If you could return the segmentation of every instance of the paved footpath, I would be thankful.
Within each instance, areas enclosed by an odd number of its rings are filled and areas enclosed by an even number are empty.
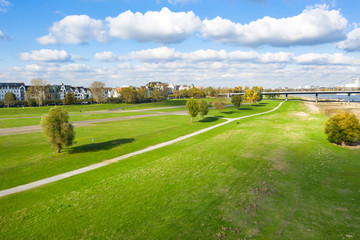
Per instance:
[[[130,157],[134,156],[157,149],[164,147],[169,145],[183,140],[200,134],[221,126],[231,122],[250,117],[266,114],[274,111],[281,107],[284,102],[281,102],[278,106],[271,110],[265,112],[259,113],[237,118],[231,119],[226,119],[226,122],[221,123],[192,133],[175,139],[152,146],[144,149],[127,154],[108,160],[85,167],[58,175],[40,180],[8,189],[0,191],[0,197],[2,197],[16,193],[28,190],[50,183],[54,182],[73,176],[93,170]]]

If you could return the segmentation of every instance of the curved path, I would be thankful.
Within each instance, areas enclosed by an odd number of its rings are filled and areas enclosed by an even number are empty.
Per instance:
[[[96,169],[127,158],[134,156],[157,149],[164,147],[169,145],[183,140],[200,134],[221,126],[234,121],[255,116],[260,115],[266,114],[274,111],[280,108],[280,106],[285,102],[281,102],[278,106],[271,110],[264,112],[250,115],[232,119],[226,119],[226,122],[221,123],[192,133],[166,142],[160,143],[156,145],[140,150],[130,153],[108,160],[85,167],[58,175],[40,180],[8,189],[0,191],[0,197],[2,197],[16,193],[24,191],[57,181],[73,176]]]

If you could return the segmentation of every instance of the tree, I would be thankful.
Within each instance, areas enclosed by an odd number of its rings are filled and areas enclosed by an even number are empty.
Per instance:
[[[346,112],[342,113],[339,113],[331,117],[326,121],[324,123],[325,126],[324,131],[327,135],[330,142],[339,144],[343,144],[355,143],[360,141],[360,125],[359,121],[354,114]]]
[[[138,87],[136,91],[137,97],[138,102],[145,102],[148,98],[148,90],[144,87],[140,87],[139,89]]]
[[[98,103],[102,101],[103,97],[104,88],[106,84],[100,81],[94,81],[89,87],[95,101],[96,102]]]
[[[241,95],[234,95],[231,99],[232,104],[236,107],[237,110],[239,110],[240,106],[243,101],[243,99]]]
[[[198,102],[199,106],[199,115],[200,115],[203,120],[204,118],[204,116],[207,115],[209,110],[208,109],[208,102],[207,104],[206,100],[202,99],[202,100]]]
[[[255,90],[253,91],[256,92],[257,96],[256,102],[260,102],[263,98],[262,91],[263,93],[263,88],[260,86],[261,87],[255,86],[251,89]]]
[[[257,92],[251,89],[247,89],[245,92],[244,97],[245,100],[251,104],[255,103],[255,102],[259,101],[259,96]]]
[[[170,86],[166,83],[161,83],[156,86],[156,87],[159,91],[162,99],[160,100],[167,99],[169,94],[169,90],[170,90],[168,86]]]
[[[151,96],[150,97],[152,98],[153,102],[155,101],[159,101],[163,100],[163,97],[160,91],[158,90],[160,89],[155,89],[151,92]]]
[[[76,99],[77,100],[74,93],[72,92],[68,92],[65,96],[64,100],[63,101],[64,104],[66,105],[70,105],[76,103]]]
[[[190,122],[192,123],[192,122],[193,117],[196,117],[199,111],[199,106],[197,102],[192,98],[190,99],[188,99],[186,103],[186,107],[191,118]]]
[[[121,97],[125,103],[135,103],[136,101],[136,91],[131,87],[126,87],[128,88],[123,88],[121,91]]]
[[[4,100],[4,104],[8,106],[9,109],[10,106],[11,105],[15,104],[16,100],[15,95],[11,92],[7,92],[5,95]]]
[[[30,83],[32,86],[28,88],[27,95],[27,99],[31,99],[31,98],[35,99],[39,107],[42,105],[43,105],[43,101],[51,97],[50,88],[47,84],[46,80],[38,79],[32,79]]]
[[[218,110],[220,112],[226,109],[225,100],[224,98],[217,98],[213,101],[215,102],[212,102],[212,106]]]
[[[74,128],[68,121],[69,117],[67,113],[62,107],[56,106],[50,109],[49,113],[43,116],[41,122],[42,131],[47,138],[50,144],[58,154],[65,147],[71,146],[74,142],[75,136]]]

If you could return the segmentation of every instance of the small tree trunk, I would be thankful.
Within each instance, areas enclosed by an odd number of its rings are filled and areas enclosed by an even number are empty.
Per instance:
[[[61,149],[61,145],[59,144],[57,147],[57,153],[60,153]]]
[[[190,123],[192,123],[192,118],[193,120],[192,116],[191,119]]]

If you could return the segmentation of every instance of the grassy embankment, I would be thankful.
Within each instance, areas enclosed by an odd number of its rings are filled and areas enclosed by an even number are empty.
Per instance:
[[[74,122],[93,119],[101,119],[118,117],[139,115],[150,114],[156,112],[168,112],[183,111],[187,109],[185,107],[181,107],[165,109],[156,109],[154,108],[172,107],[181,106],[186,104],[186,99],[173,99],[160,102],[137,104],[132,105],[120,104],[109,104],[87,105],[84,106],[80,105],[62,106],[70,113],[70,121]],[[51,107],[39,107],[35,108],[18,108],[0,109],[0,128],[6,128],[38,125],[41,120],[40,114],[46,114]],[[116,111],[118,112],[109,111],[100,113],[92,112],[93,111],[109,110],[114,109],[133,110],[145,110],[142,112],[126,112]],[[232,108],[224,112],[224,114],[229,114],[236,109]],[[249,110],[249,108],[244,108],[240,110]],[[208,102],[214,99],[206,99]],[[146,109],[153,109],[147,111]],[[17,118],[19,119],[12,119]]]
[[[175,106],[184,105],[187,100],[179,100],[168,100],[160,102],[153,103],[137,104],[132,105],[128,104],[105,104],[83,105],[68,105],[62,106],[70,115],[70,121],[78,121],[94,119],[98,119],[118,117],[126,116],[141,115],[151,113],[155,111],[161,111],[157,110],[146,112],[113,112],[111,111],[99,113],[93,112],[91,111],[98,111],[115,109],[132,110],[145,110],[148,108],[155,108]],[[5,128],[26,126],[37,125],[40,123],[41,117],[40,116],[47,113],[51,107],[46,106],[44,107],[30,107],[22,109],[23,108],[4,108],[0,109],[0,128]],[[162,112],[171,111],[175,111],[184,110],[184,108],[177,109],[161,110]],[[19,118],[17,119],[5,119],[7,118]]]
[[[357,239],[360,235],[359,210],[360,167],[359,158],[360,150],[343,148],[329,143],[322,131],[325,114],[296,115],[299,111],[308,112],[303,104],[298,102],[287,102],[276,112],[239,121],[240,125],[234,122],[184,141],[144,154],[80,175],[39,188],[0,199],[0,238],[13,239],[25,238],[92,239],[224,239],[275,239],[280,230],[291,214],[295,210],[281,234],[280,239]]]

